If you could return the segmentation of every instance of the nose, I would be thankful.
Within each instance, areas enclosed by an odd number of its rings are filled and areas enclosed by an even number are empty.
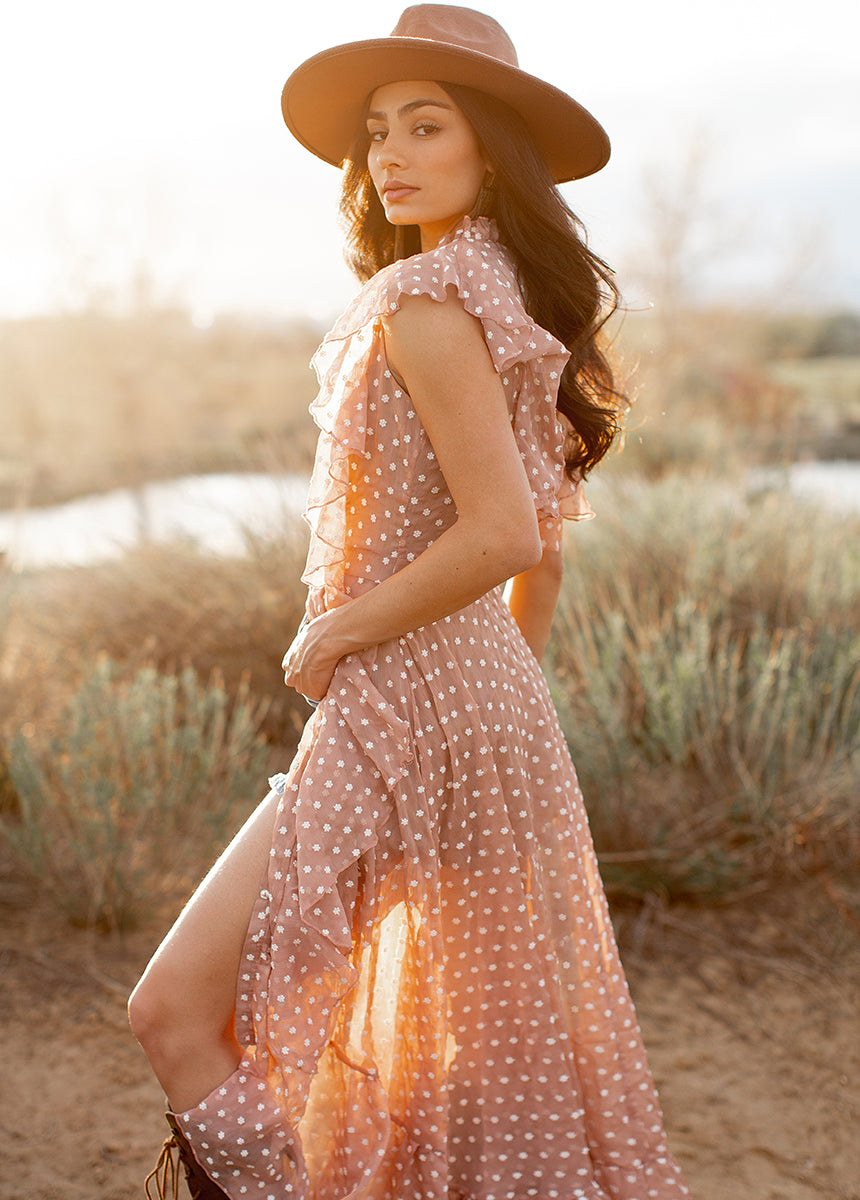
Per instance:
[[[388,169],[394,167],[402,167],[405,162],[402,141],[389,131],[383,142],[376,144],[377,152],[377,162],[382,169]]]

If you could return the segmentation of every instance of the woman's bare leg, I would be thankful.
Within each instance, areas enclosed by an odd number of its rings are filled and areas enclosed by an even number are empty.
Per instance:
[[[128,1002],[131,1029],[143,1048],[174,1112],[181,1112],[195,1106],[234,1071],[241,1054],[233,1029],[236,988],[241,952],[269,853],[278,795],[274,793],[257,808],[209,872],[154,955]]]

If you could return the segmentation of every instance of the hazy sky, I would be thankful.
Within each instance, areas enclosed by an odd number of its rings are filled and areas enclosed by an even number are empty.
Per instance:
[[[108,294],[128,297],[134,274],[145,273],[158,300],[186,302],[200,318],[225,310],[325,318],[334,313],[356,286],[342,265],[335,212],[338,171],[315,160],[290,139],[280,117],[279,96],[286,75],[299,61],[327,45],[389,33],[402,5],[333,0],[317,4],[267,0],[153,0],[137,5],[108,0],[28,0],[6,12],[0,58],[0,316],[48,310]],[[753,298],[775,296],[860,305],[860,71],[856,63],[860,17],[847,0],[730,0],[708,5],[689,0],[560,5],[557,0],[494,0],[481,6],[501,21],[517,46],[522,67],[562,87],[591,109],[611,135],[614,156],[602,174],[566,188],[567,197],[585,219],[596,248],[625,274],[649,232],[647,189],[655,183],[671,192],[694,145],[707,147],[701,180],[707,202],[701,209],[719,229],[719,252],[709,242],[701,260],[711,279]]]

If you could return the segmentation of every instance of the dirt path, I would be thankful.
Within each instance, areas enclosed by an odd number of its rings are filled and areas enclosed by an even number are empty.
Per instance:
[[[622,945],[673,1148],[684,1166],[694,1200],[860,1200],[860,938],[851,918],[822,900],[817,888],[814,918],[804,898],[700,912],[651,908],[619,917]],[[32,905],[19,886],[0,896],[3,931],[0,947],[0,1055],[4,1078],[0,1100],[0,1200],[141,1200],[143,1178],[156,1158],[163,1136],[161,1093],[125,1026],[124,997],[160,934],[155,926],[124,939],[100,939],[63,926],[47,908]]]

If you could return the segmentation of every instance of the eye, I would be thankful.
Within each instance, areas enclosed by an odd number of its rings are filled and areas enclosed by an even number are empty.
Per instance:
[[[380,142],[384,140],[387,135],[387,130],[383,129],[372,129],[368,131],[368,137],[370,142]]]
[[[440,127],[435,123],[431,121],[422,121],[413,128],[413,133],[423,137],[429,136],[438,131]]]

